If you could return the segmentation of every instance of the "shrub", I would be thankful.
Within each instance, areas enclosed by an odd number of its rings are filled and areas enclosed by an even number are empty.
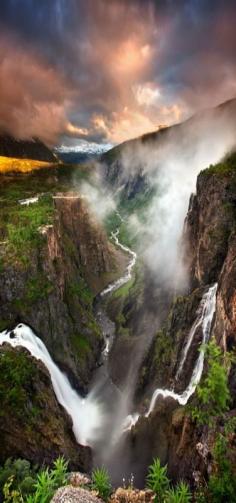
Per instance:
[[[15,490],[24,497],[31,493],[34,489],[34,485],[36,478],[35,469],[31,467],[30,463],[26,460],[20,459],[13,460],[10,458],[6,460],[6,461],[3,467],[0,467],[0,492],[2,496],[4,492],[5,498],[7,493],[8,500],[14,493]],[[14,497],[16,498],[16,494]]]
[[[227,375],[230,361],[229,353],[224,354],[216,343],[214,339],[206,345],[206,357],[208,366],[208,370],[206,376],[202,380],[197,387],[196,392],[197,405],[191,408],[191,416],[201,425],[205,424],[212,426],[216,416],[220,416],[228,410],[230,399],[230,393],[228,387],[228,379]]]
[[[12,475],[4,485],[3,489],[4,499],[4,503],[24,503],[22,495],[20,491],[12,488],[14,478]]]
[[[236,479],[235,468],[232,461],[235,457],[235,449],[232,440],[235,436],[236,424],[236,418],[234,417],[227,421],[223,433],[218,434],[216,440],[213,451],[213,472],[210,477],[208,486],[208,490],[210,494],[210,500],[214,503],[221,503],[228,501],[232,503],[236,503]]]
[[[34,493],[26,498],[26,503],[49,503],[51,500],[56,490],[60,487],[66,485],[67,481],[67,475],[68,463],[63,457],[59,457],[54,463],[54,468],[50,470],[47,468],[42,470],[38,473],[36,481],[34,487]]]
[[[165,503],[190,503],[192,496],[189,487],[185,482],[181,481],[175,488],[172,488],[167,491],[164,499]]]
[[[92,471],[92,489],[96,490],[101,498],[103,498],[106,502],[111,492],[112,488],[109,475],[107,471],[103,466],[102,468],[98,468]]]
[[[155,492],[156,496],[156,501],[159,502],[163,502],[164,500],[164,496],[166,492],[169,488],[169,480],[167,476],[167,465],[166,465],[162,467],[158,458],[156,458],[150,466],[148,471],[147,480],[146,478],[148,488],[152,489]]]

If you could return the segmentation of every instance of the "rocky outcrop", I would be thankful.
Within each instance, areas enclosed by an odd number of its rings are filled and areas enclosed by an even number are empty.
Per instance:
[[[94,494],[92,492],[82,488],[78,488],[71,486],[66,486],[66,487],[58,489],[58,490],[55,494],[52,500],[51,499],[52,503],[103,503],[101,502],[104,501],[99,498]]]
[[[60,456],[64,456],[69,462],[71,469],[79,469],[87,472],[91,466],[91,452],[89,448],[81,446],[76,443],[72,429],[72,421],[64,409],[59,405],[53,390],[49,373],[42,363],[31,356],[25,348],[12,348],[6,343],[0,348],[0,394],[1,402],[0,425],[1,446],[0,459],[1,464],[9,457],[27,459],[34,463],[50,465]]]
[[[66,194],[57,194],[54,198],[55,207],[60,220],[60,225],[65,228],[68,236],[74,244],[85,279],[95,295],[103,290],[103,289],[109,282],[119,278],[121,271],[125,269],[129,259],[120,249],[115,248],[113,244],[109,241],[103,228],[92,214],[89,207],[89,203],[85,196],[77,197],[79,195],[72,193]]]

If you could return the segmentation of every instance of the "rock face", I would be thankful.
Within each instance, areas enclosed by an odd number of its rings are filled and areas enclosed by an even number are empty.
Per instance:
[[[68,237],[72,240],[78,255],[78,260],[83,271],[85,279],[95,295],[100,292],[109,282],[119,277],[121,272],[125,267],[129,259],[120,250],[115,248],[113,244],[107,240],[105,232],[92,215],[88,205],[88,200],[84,197],[79,197],[71,192],[66,195],[60,194],[54,197],[56,210],[60,219],[60,223],[66,230]]]
[[[91,450],[87,447],[79,446],[75,441],[72,429],[72,420],[58,403],[54,393],[48,371],[40,361],[35,359],[23,348],[12,348],[6,343],[0,348],[0,371],[1,375],[0,392],[1,402],[0,425],[1,446],[0,459],[1,465],[8,457],[19,458],[25,458],[35,463],[50,465],[59,456],[63,456],[69,461],[71,469],[79,469],[87,472],[91,466]]]
[[[230,350],[236,343],[235,331],[236,321],[236,292],[235,288],[236,272],[236,155],[232,154],[226,161],[201,173],[198,178],[196,195],[192,196],[189,210],[186,221],[186,239],[187,243],[186,254],[190,271],[190,282],[193,286],[204,285],[217,281],[218,285],[216,316],[214,334],[221,346]]]
[[[29,159],[36,160],[53,163],[58,162],[56,157],[50,149],[42,142],[38,139],[26,140],[19,140],[11,136],[7,135],[0,135],[0,156],[10,157],[14,158],[25,159]]]
[[[190,288],[187,295],[175,299],[168,316],[154,339],[153,345],[142,368],[142,393],[149,397],[155,387],[172,388],[177,392],[185,389],[189,381],[202,339],[201,330],[196,330],[181,377],[176,377],[182,350],[186,342],[191,327],[196,317],[196,313],[204,292],[213,283],[218,282],[216,305],[216,312],[213,321],[212,333],[221,347],[230,351],[236,347],[236,215],[236,154],[232,154],[221,163],[208,169],[198,176],[196,195],[191,197],[189,209],[185,224],[185,256],[189,271]],[[206,464],[197,448],[199,442],[204,444],[204,439],[208,434],[207,429],[197,429],[184,415],[183,409],[172,399],[159,398],[152,414],[149,418],[142,417],[133,429],[129,438],[133,462],[142,455],[145,459],[143,468],[138,475],[143,480],[145,473],[145,468],[155,456],[159,456],[163,464],[167,462],[170,476],[175,479],[187,478],[192,484],[195,472],[205,473]],[[236,373],[234,364],[228,377],[232,396],[231,408],[235,407]]]
[[[66,371],[72,382],[80,391],[85,391],[100,355],[103,339],[93,314],[93,299],[95,294],[102,289],[104,285],[121,274],[121,268],[125,266],[126,257],[109,244],[105,234],[91,218],[85,202],[73,194],[55,197],[50,224],[38,228],[32,240],[16,253],[15,247],[13,258],[8,256],[8,240],[2,249],[3,263],[0,274],[1,285],[0,300],[0,318],[4,329],[21,321],[31,326],[44,342],[57,364]],[[34,214],[41,211],[39,202]],[[26,263],[22,263],[21,255],[26,256]]]

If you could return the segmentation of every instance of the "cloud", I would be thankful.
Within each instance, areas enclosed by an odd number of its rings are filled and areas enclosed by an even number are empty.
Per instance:
[[[187,212],[190,194],[195,191],[197,175],[203,169],[217,162],[235,146],[235,112],[236,106],[235,102],[223,108],[221,107],[195,117],[178,126],[169,129],[153,142],[140,142],[128,143],[124,146],[119,166],[120,171],[119,180],[122,185],[140,173],[146,176],[150,187],[156,187],[156,194],[142,218],[132,217],[129,222],[130,227],[136,236],[140,236],[139,243],[139,253],[156,279],[158,284],[166,285],[168,289],[182,289],[186,281],[185,267],[181,260],[180,251],[180,243],[184,221]]]
[[[235,3],[231,0],[226,3],[220,0],[201,2],[194,0],[180,0],[177,10],[174,2],[166,0],[125,0],[86,0],[57,0],[50,2],[43,0],[36,4],[30,0],[2,0],[0,7],[0,21],[1,33],[8,32],[8,38],[1,36],[1,69],[4,53],[8,55],[8,64],[12,68],[2,76],[9,79],[12,96],[14,85],[16,94],[10,101],[5,86],[1,93],[9,110],[10,102],[13,109],[7,127],[14,132],[20,130],[15,124],[21,123],[23,132],[28,135],[37,134],[50,141],[64,141],[70,136],[96,141],[110,141],[117,142],[151,130],[161,124],[170,124],[188,116],[200,108],[213,105],[233,96],[236,92],[235,33]],[[0,109],[0,121],[5,124],[6,110]],[[17,64],[20,85],[15,77]],[[42,122],[46,132],[42,133]]]
[[[134,86],[133,91],[136,99],[139,105],[143,105],[148,107],[150,106],[157,105],[160,97],[160,90],[151,83],[152,84],[147,84]]]
[[[32,51],[26,50],[17,45],[17,41],[12,39],[5,35],[0,35],[0,42],[0,131],[9,133],[20,138],[26,138],[34,136],[39,137],[49,143],[53,143],[57,140],[58,135],[68,130],[68,123],[66,117],[66,109],[72,96],[72,92],[65,80],[58,72],[43,61]]]

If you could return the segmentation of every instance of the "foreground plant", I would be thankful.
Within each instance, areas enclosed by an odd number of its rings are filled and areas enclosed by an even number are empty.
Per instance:
[[[160,503],[164,501],[164,496],[170,485],[169,480],[167,476],[167,465],[166,465],[162,467],[159,459],[157,457],[150,466],[148,471],[147,480],[146,478],[148,488],[149,488],[155,492],[156,496],[156,502]]]
[[[167,491],[164,499],[165,503],[190,503],[192,498],[192,496],[189,487],[185,482],[181,481],[175,488],[172,488]]]
[[[92,489],[93,489],[98,492],[99,496],[105,500],[106,502],[112,491],[112,488],[109,475],[107,471],[103,466],[102,468],[98,468],[93,470],[92,475]]]
[[[35,490],[34,494],[28,496],[25,503],[49,503],[51,500],[56,490],[60,487],[66,485],[67,481],[67,475],[68,463],[63,457],[59,457],[54,463],[54,468],[50,470],[47,468],[39,472],[35,485]]]

